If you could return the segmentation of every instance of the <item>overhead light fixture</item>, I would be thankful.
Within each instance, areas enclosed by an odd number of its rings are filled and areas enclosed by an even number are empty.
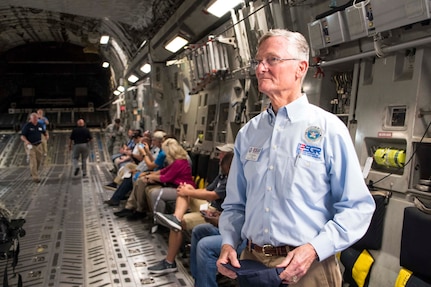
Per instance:
[[[109,41],[110,37],[106,35],[102,35],[104,36],[101,36],[100,40],[100,44],[107,44]]]
[[[177,59],[166,61],[166,66],[177,65],[185,63],[184,57],[183,59]]]
[[[121,86],[121,85],[117,87],[117,90],[121,92],[124,92],[125,90],[124,86]]]
[[[134,83],[140,79],[135,75],[134,76],[133,74],[129,76],[128,81],[132,83]]]
[[[112,93],[116,96],[117,96],[121,94],[121,92],[117,90],[116,90]]]
[[[144,40],[141,44],[138,49],[139,50],[143,47],[144,47],[147,42],[147,40]]]
[[[242,2],[242,0],[214,0],[210,2],[210,4],[206,7],[209,7],[205,10],[210,13],[219,18],[226,14],[229,10],[233,8]]]
[[[147,63],[143,65],[140,69],[143,73],[148,74],[150,71],[151,73],[151,65]]]
[[[105,62],[107,61],[103,62],[102,67],[104,68],[108,68],[110,64],[108,63],[110,62]]]
[[[188,40],[187,40],[180,36],[176,36],[175,38],[170,41],[165,45],[165,49],[166,49],[171,52],[174,53],[176,52],[183,47],[188,43]]]

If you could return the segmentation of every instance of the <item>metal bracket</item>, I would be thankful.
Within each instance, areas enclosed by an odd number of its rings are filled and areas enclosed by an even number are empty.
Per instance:
[[[236,49],[237,47],[234,37],[226,37],[218,36],[215,40],[221,43],[231,45]]]
[[[431,111],[425,111],[421,109],[420,110],[418,116],[418,118],[421,118],[426,115],[431,115]]]

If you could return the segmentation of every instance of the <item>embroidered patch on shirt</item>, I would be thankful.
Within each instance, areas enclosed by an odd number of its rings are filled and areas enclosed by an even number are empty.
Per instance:
[[[245,159],[248,160],[253,161],[257,161],[258,158],[262,150],[262,148],[254,147],[249,147]]]
[[[297,147],[297,154],[300,155],[298,154],[309,156],[315,158],[320,158],[322,149],[319,147],[309,145],[301,143],[299,143]]]
[[[322,134],[321,128],[316,126],[311,126],[310,128],[309,126],[305,132],[305,137],[307,141],[312,142],[317,142],[321,140]]]

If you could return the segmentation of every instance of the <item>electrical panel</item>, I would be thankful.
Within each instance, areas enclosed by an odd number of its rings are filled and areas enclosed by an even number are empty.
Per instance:
[[[345,19],[344,18],[344,11],[340,11],[323,18],[308,24],[308,28],[310,37],[310,44],[313,49],[319,49],[339,44],[344,42],[349,41],[349,37]]]
[[[429,19],[431,18],[430,4],[430,0],[371,0],[371,5],[374,17],[374,22],[375,30],[377,33],[401,27]]]
[[[374,29],[375,31],[373,19],[374,19],[372,8],[370,4],[364,5],[360,2],[354,6],[347,7],[345,11],[347,24],[349,32],[350,40],[353,40],[364,37],[367,37],[374,34]]]

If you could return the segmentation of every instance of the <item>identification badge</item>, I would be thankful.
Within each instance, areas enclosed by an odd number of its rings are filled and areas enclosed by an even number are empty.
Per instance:
[[[250,147],[246,155],[245,159],[251,161],[257,161],[262,150],[262,148],[252,147]]]

